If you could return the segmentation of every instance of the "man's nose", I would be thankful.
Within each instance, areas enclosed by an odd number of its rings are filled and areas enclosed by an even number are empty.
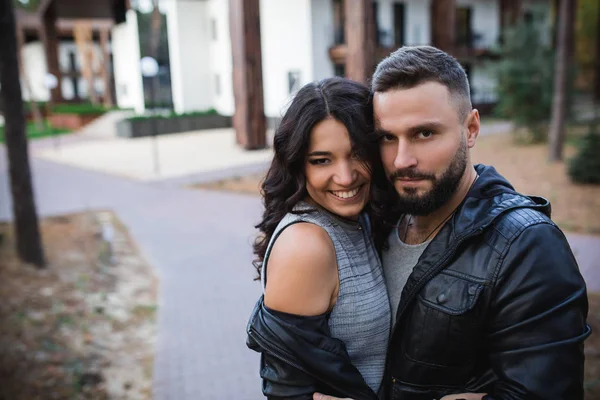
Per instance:
[[[403,141],[399,141],[396,156],[394,160],[394,167],[397,169],[411,168],[417,166],[417,159],[414,154],[412,150],[411,146]]]

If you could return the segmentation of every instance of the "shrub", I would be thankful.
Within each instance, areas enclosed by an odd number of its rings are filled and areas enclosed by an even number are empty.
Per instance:
[[[171,119],[192,116],[198,116],[219,115],[215,109],[207,109],[209,110],[195,111],[187,112],[179,114],[172,112],[168,114],[163,114],[141,115],[127,118],[128,121],[149,120],[154,119]]]
[[[596,123],[593,123],[588,133],[582,139],[579,145],[579,152],[574,158],[570,160],[568,171],[570,177],[573,182],[585,184],[600,184],[600,134],[598,134],[596,127]]]
[[[110,110],[102,105],[94,105],[90,103],[72,104],[64,103],[66,104],[56,104],[52,106],[52,113],[57,114],[73,114],[84,115],[101,114]]]
[[[511,28],[506,29],[501,48],[502,60],[499,64],[498,73],[498,97],[497,112],[501,115],[514,121],[517,128],[516,133],[525,132],[523,139],[529,142],[539,142],[547,140],[547,124],[551,114],[554,58],[550,44],[546,42],[544,34],[545,25],[537,18],[530,22],[521,21]]]

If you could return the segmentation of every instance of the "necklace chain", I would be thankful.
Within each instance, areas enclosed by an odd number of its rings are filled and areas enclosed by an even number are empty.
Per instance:
[[[446,222],[452,217],[460,205],[455,207],[450,214],[439,223],[425,238],[421,243],[426,242],[433,234],[435,232]],[[412,226],[412,215],[409,215],[409,219],[406,224],[402,241],[406,243],[406,239],[408,232],[409,227]],[[479,177],[478,173],[470,186],[468,192],[470,191]],[[406,215],[406,214],[401,217],[403,221]]]

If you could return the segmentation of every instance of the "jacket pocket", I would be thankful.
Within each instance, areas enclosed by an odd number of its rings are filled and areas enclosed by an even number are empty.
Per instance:
[[[406,323],[403,345],[405,356],[412,361],[434,367],[453,367],[470,365],[475,357],[478,343],[481,323],[477,306],[478,300],[484,287],[483,283],[465,277],[452,275],[445,272],[436,276],[427,283],[420,293],[413,305],[411,314]]]

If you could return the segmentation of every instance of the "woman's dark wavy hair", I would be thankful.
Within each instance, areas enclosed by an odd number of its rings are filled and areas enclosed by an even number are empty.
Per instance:
[[[387,198],[386,191],[391,188],[381,166],[378,142],[374,132],[372,97],[368,88],[359,83],[347,79],[335,77],[307,84],[297,92],[274,135],[274,157],[261,187],[265,209],[262,220],[256,227],[261,231],[254,244],[254,253],[256,257],[253,263],[259,275],[269,242],[277,226],[286,214],[293,212],[293,207],[307,196],[304,173],[311,132],[314,126],[325,119],[332,118],[344,124],[347,129],[355,153],[371,171],[371,200],[366,210],[371,214],[375,244],[380,250],[390,230],[384,211],[384,205],[378,202],[377,198]]]

